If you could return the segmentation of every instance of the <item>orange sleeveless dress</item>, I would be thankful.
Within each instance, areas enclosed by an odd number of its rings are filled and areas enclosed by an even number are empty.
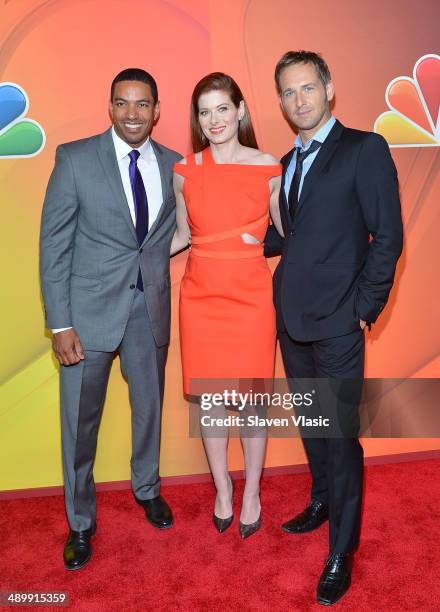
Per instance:
[[[249,233],[263,243],[269,220],[269,178],[281,175],[281,165],[215,164],[209,147],[202,152],[202,164],[196,164],[194,153],[187,157],[187,164],[176,163],[174,171],[185,178],[183,189],[192,244],[181,285],[179,312],[184,392],[191,395],[190,380],[205,378],[269,378],[273,377],[276,340],[275,314],[272,296],[272,277],[263,253],[263,244],[246,244],[241,237],[241,233]]]

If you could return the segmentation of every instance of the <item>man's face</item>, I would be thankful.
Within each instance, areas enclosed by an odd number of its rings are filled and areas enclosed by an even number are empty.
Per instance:
[[[280,101],[283,109],[289,119],[298,129],[301,135],[309,139],[324,125],[330,116],[329,103],[335,94],[332,82],[324,86],[314,65],[310,63],[301,63],[289,66],[283,69],[279,77],[280,91]]]
[[[109,110],[114,128],[119,137],[132,147],[140,147],[148,138],[151,132],[155,122],[159,116],[159,101],[155,105],[149,84],[138,81],[122,81],[115,84],[113,99],[110,101]]]

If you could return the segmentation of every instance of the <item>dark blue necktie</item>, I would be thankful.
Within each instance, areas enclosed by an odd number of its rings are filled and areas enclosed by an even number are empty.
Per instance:
[[[299,187],[302,175],[304,161],[307,157],[318,149],[323,143],[313,140],[307,150],[301,152],[299,147],[295,148],[297,153],[295,170],[289,191],[288,198],[289,210],[292,221],[298,207],[299,199]]]
[[[135,227],[139,246],[142,244],[148,232],[149,217],[148,212],[148,202],[145,188],[140,171],[137,165],[137,161],[140,155],[139,150],[132,150],[129,154],[130,160],[129,171],[131,187],[133,196],[136,221]],[[140,268],[139,270],[137,282],[137,288],[143,292],[143,283]]]

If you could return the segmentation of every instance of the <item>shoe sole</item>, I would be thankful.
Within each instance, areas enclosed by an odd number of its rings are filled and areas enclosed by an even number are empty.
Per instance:
[[[317,603],[323,605],[327,606],[331,606],[335,604],[341,600],[346,594],[348,590],[348,588],[339,598],[335,600],[330,602],[329,600],[324,600],[317,598]]]
[[[147,523],[148,521],[150,525],[157,529],[162,530],[166,530],[172,528],[174,524],[173,520],[171,523],[172,524],[161,526],[156,524],[151,521],[147,518],[146,517]]]
[[[322,605],[329,606],[333,605],[341,600],[346,594],[350,588],[351,584],[351,579],[347,587],[339,597],[333,601],[326,600],[321,598],[317,597],[317,603],[321,604]]]
[[[328,522],[328,518],[323,521],[318,526],[311,528],[313,529],[307,529],[299,531],[292,530],[282,525],[281,528],[283,531],[290,534],[299,535],[312,532],[315,531],[321,527],[324,523]]]

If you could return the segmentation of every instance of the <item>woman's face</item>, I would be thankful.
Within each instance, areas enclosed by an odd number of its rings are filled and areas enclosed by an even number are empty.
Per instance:
[[[199,111],[198,115],[200,126],[204,134],[209,141],[214,144],[220,144],[237,137],[239,124],[239,120],[244,116],[244,104],[242,100],[237,108],[226,91],[218,90],[214,90],[200,95],[198,102],[198,107]]]

